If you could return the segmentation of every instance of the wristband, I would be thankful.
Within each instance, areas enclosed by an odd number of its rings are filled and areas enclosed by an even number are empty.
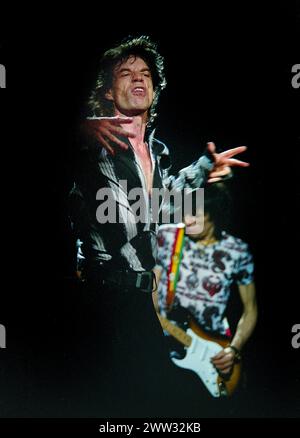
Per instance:
[[[238,349],[234,346],[233,345],[229,345],[229,346],[233,351],[235,355],[235,359],[234,357],[235,362],[240,362],[242,357],[241,358],[241,353],[239,349]]]

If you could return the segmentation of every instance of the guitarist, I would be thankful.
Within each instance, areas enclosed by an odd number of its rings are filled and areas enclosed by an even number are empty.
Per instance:
[[[167,317],[174,308],[178,307],[187,309],[195,321],[204,331],[223,338],[228,336],[228,345],[210,359],[220,374],[227,375],[231,373],[235,362],[240,360],[242,349],[254,330],[257,319],[257,308],[255,286],[253,275],[254,266],[252,257],[245,242],[223,231],[229,197],[222,182],[205,188],[204,213],[200,210],[184,217],[185,229],[185,234],[181,247],[180,260],[172,276],[177,275],[176,287],[170,288],[170,270],[178,226],[174,225],[166,225],[161,227],[158,234],[158,256],[155,270],[158,286],[158,290],[154,294],[154,302],[156,309],[162,316]],[[233,284],[237,285],[239,295],[243,305],[243,311],[238,322],[236,330],[232,337],[226,318],[224,317]],[[176,312],[172,312],[172,320],[176,317]]]

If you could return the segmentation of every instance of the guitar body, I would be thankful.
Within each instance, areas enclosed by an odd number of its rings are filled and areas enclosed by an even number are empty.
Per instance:
[[[233,367],[232,373],[227,377],[222,377],[218,374],[217,380],[220,396],[231,396],[236,389],[238,385],[241,378],[241,363],[236,363]],[[190,324],[191,330],[198,335],[198,337],[204,341],[219,345],[219,351],[228,346],[228,340],[211,336],[203,330],[191,319]]]
[[[232,373],[227,377],[221,377],[211,362],[210,359],[228,345],[228,341],[221,339],[212,337],[206,333],[198,326],[195,323],[191,322],[190,327],[185,334],[189,335],[192,339],[192,342],[190,346],[186,348],[186,356],[182,359],[172,358],[172,361],[179,367],[191,370],[197,374],[213,397],[230,396],[235,390],[239,382],[241,374],[241,364],[235,364]]]
[[[228,340],[211,336],[205,332],[192,320],[190,320],[189,328],[185,331],[167,319],[159,315],[159,318],[163,328],[180,342],[185,345],[185,357],[181,359],[174,358],[170,359],[179,367],[193,371],[200,378],[207,389],[213,397],[217,397],[230,396],[235,390],[239,382],[241,374],[241,363],[235,364],[230,375],[221,376],[211,362],[210,359],[228,345]]]

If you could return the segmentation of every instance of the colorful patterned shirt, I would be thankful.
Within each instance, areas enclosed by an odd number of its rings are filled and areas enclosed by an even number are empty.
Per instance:
[[[204,330],[226,335],[226,326],[224,315],[229,298],[232,284],[245,285],[250,284],[253,280],[254,266],[252,256],[248,249],[248,245],[240,239],[223,232],[220,240],[208,246],[203,245],[194,241],[187,236],[185,237],[175,296],[179,305],[189,311],[198,323]],[[166,304],[168,277],[167,273],[170,265],[176,230],[176,225],[162,225],[158,233],[158,246],[157,269],[161,270],[161,277],[158,289],[159,308],[164,317],[168,313]]]

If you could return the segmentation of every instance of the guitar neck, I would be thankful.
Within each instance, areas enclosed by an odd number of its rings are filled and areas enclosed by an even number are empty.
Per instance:
[[[158,317],[163,328],[165,330],[176,339],[181,343],[187,347],[189,347],[190,346],[192,342],[192,338],[183,330],[158,313],[157,312]]]

